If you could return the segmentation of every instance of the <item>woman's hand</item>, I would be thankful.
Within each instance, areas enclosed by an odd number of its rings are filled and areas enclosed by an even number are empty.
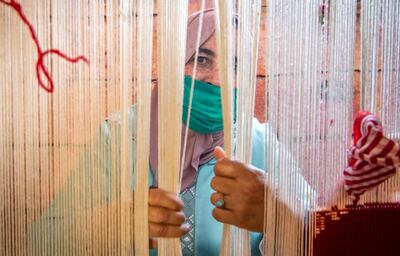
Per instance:
[[[233,161],[225,157],[225,154],[221,148],[217,147],[214,152],[217,162],[214,169],[215,175],[211,182],[211,186],[216,192],[212,194],[211,201],[216,207],[213,211],[213,215],[215,219],[221,222],[234,225],[252,231],[263,232],[264,216],[264,202],[265,180],[265,172],[252,166],[237,161]]]
[[[149,190],[149,237],[179,237],[189,232],[189,226],[183,225],[185,218],[183,211],[183,203],[177,195],[158,188],[154,188]]]
[[[149,225],[149,234],[150,238],[163,237],[179,237],[188,232],[190,227],[183,225],[185,219],[183,211],[183,203],[176,194],[170,193],[160,189],[149,189],[149,207],[148,211]],[[133,202],[123,203],[120,201],[115,201],[101,207],[94,209],[88,216],[85,227],[82,231],[83,234],[87,234],[88,238],[83,240],[89,242],[88,248],[92,248],[94,240],[96,243],[95,247],[100,251],[112,250],[112,248],[107,246],[119,244],[120,236],[107,236],[107,229],[117,232],[120,228],[119,224],[113,221],[109,221],[109,218],[120,211],[123,206],[128,208],[133,206]],[[157,244],[155,239],[150,239],[150,248],[156,248]],[[104,224],[108,219],[108,225]]]

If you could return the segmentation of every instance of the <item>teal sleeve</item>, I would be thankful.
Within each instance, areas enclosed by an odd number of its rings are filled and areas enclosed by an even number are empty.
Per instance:
[[[158,254],[158,253],[157,249],[150,249],[149,252],[149,256],[157,256]]]

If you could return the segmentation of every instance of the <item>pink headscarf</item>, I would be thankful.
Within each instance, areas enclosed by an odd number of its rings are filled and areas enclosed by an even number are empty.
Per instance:
[[[205,164],[213,158],[212,154],[215,147],[223,145],[223,131],[211,134],[200,134],[188,128],[187,144],[185,154],[185,160],[183,168],[183,174],[181,188],[182,191],[191,186],[196,178],[196,174],[200,166]],[[198,31],[197,33],[200,20],[200,12],[196,12],[191,15],[188,20],[186,56],[185,63],[188,63],[194,55],[196,51],[196,42]],[[214,33],[215,32],[214,9],[204,10],[202,30],[200,41],[200,46],[207,42]],[[158,153],[157,155],[158,141],[157,136],[151,136],[150,145],[150,164],[153,174],[155,187],[158,183],[157,171],[158,167]],[[157,85],[156,84],[152,94],[151,121],[151,134],[158,134],[158,103],[157,99],[158,95]],[[186,126],[182,124],[182,148],[184,142]]]
[[[201,11],[196,12],[189,16],[188,21],[187,37],[186,48],[186,54],[185,63],[187,64],[194,55],[196,51],[196,42],[198,31],[200,21]],[[215,31],[215,12],[213,8],[204,10],[203,15],[203,21],[201,34],[200,41],[200,46],[207,42],[214,33]]]

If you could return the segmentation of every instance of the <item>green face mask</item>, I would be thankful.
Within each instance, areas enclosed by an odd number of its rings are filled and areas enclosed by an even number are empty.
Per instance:
[[[218,132],[223,130],[223,124],[222,107],[220,91],[220,87],[197,80],[195,80],[190,118],[189,124],[189,128],[199,133],[205,134]],[[192,78],[188,76],[185,76],[184,83],[184,91],[182,122],[186,124],[188,113],[189,100]],[[235,91],[235,102],[236,100],[236,89]]]

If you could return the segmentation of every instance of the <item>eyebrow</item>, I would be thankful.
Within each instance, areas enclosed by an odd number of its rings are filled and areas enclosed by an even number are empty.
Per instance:
[[[199,53],[207,54],[208,55],[212,57],[216,56],[215,55],[214,51],[211,50],[207,48],[199,48]]]

